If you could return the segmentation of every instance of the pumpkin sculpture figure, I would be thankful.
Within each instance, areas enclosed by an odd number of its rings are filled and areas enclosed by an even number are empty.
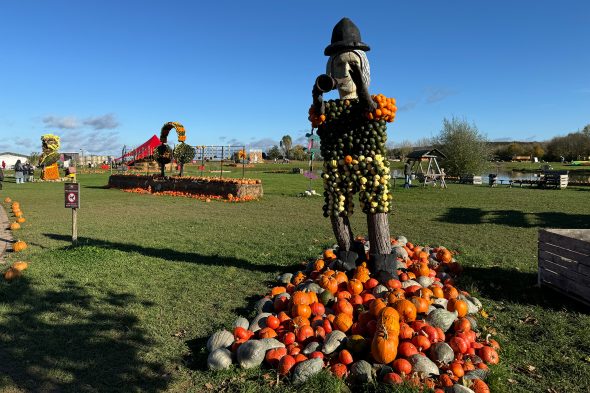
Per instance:
[[[372,271],[380,273],[382,280],[396,276],[389,232],[388,215],[391,209],[391,195],[389,191],[389,162],[385,159],[386,123],[394,120],[396,109],[395,100],[381,95],[373,96],[369,95],[370,67],[365,52],[370,50],[369,46],[362,42],[359,29],[349,18],[343,18],[333,29],[331,43],[323,52],[329,57],[326,73],[317,78],[312,91],[313,101],[309,117],[313,127],[317,127],[321,145],[321,153],[324,159],[323,176],[325,193],[324,216],[330,217],[339,248],[338,253],[338,268],[349,271],[365,257],[363,245],[355,242],[349,219],[354,207],[353,198],[358,193],[362,211],[367,215],[370,249],[369,263]],[[338,90],[340,99],[324,101],[323,94],[334,89]]]
[[[194,148],[185,143],[186,139],[186,132],[184,126],[177,122],[167,122],[162,126],[160,137],[161,145],[157,147],[154,153],[154,157],[160,166],[161,176],[165,177],[165,165],[171,162],[173,157],[174,157],[180,167],[180,177],[183,174],[184,164],[192,161],[196,153]],[[167,143],[169,133],[173,128],[176,129],[179,144],[172,150]]]
[[[55,180],[59,178],[59,174],[57,162],[59,160],[60,156],[58,152],[60,145],[60,139],[58,135],[46,134],[41,136],[42,146],[42,153],[39,159],[39,165],[43,167],[42,180]]]

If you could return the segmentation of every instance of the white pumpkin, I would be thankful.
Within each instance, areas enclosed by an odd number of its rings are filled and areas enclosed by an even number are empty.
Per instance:
[[[226,369],[230,367],[232,363],[232,355],[230,351],[226,348],[220,348],[215,350],[208,355],[207,361],[207,365],[210,370],[219,370]]]
[[[260,365],[263,361],[267,350],[265,345],[259,340],[249,340],[244,343],[240,345],[237,351],[237,359],[238,363],[242,368],[247,369],[256,367]]]
[[[207,348],[210,353],[220,348],[226,348],[232,345],[234,341],[234,337],[231,333],[226,330],[221,330],[216,332],[211,335],[207,342]]]

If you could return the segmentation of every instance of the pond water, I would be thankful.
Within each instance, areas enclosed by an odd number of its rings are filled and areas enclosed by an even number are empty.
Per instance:
[[[541,173],[539,172],[527,172],[505,171],[488,171],[488,172],[481,174],[483,184],[487,184],[489,180],[489,173],[497,174],[497,181],[507,183],[511,180],[538,180]],[[569,172],[569,182],[577,182],[590,183],[590,173],[587,171],[576,171],[574,170]],[[392,177],[397,178],[403,178],[403,171],[399,170],[392,170]]]
[[[488,175],[491,173],[497,173],[497,180],[500,181],[506,182],[510,180],[538,180],[541,173],[526,172],[500,171],[498,172],[489,172],[485,174],[482,174],[482,180],[484,183],[488,181]],[[590,182],[590,175],[587,173],[575,173],[575,171],[569,171],[569,182]]]

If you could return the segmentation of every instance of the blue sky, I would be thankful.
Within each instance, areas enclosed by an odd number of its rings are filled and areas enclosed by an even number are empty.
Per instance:
[[[63,150],[116,154],[124,145],[133,146],[145,141],[167,121],[179,121],[186,126],[188,144],[237,144],[270,145],[288,133],[296,140],[309,130],[307,118],[313,80],[325,69],[324,47],[329,44],[333,26],[344,16],[351,18],[361,29],[363,41],[372,46],[368,54],[372,72],[371,92],[397,98],[399,112],[395,122],[388,127],[389,141],[416,140],[438,134],[444,117],[457,116],[471,121],[492,140],[543,140],[579,129],[590,122],[590,4],[587,0],[557,2],[544,0],[371,2],[338,1],[210,2],[204,5],[194,1],[22,1],[0,2],[2,48],[0,66],[0,150],[27,153],[40,150],[40,135],[49,131],[62,136]]]

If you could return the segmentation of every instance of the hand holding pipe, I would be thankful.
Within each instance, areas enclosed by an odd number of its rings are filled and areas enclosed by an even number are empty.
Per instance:
[[[338,83],[337,82],[334,78],[326,74],[320,74],[316,79],[314,87],[314,90],[318,89],[317,90],[322,93],[325,93],[335,89],[336,88]]]

